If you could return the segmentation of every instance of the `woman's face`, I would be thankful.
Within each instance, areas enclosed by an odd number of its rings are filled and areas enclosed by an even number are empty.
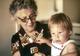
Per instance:
[[[22,10],[18,10],[15,14],[15,18],[16,18],[18,23],[22,26],[25,31],[33,31],[35,27],[36,16],[32,11],[31,9],[20,9]]]

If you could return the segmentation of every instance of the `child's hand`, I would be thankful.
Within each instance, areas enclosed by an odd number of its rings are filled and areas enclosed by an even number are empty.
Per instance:
[[[36,41],[36,43],[42,44],[45,43],[49,46],[51,47],[52,46],[51,41],[50,39],[41,38],[37,38]]]
[[[36,43],[43,44],[41,43],[45,43],[49,46],[51,46],[51,40],[49,39],[41,38],[37,38],[36,41]]]
[[[36,38],[36,43],[42,44],[43,43],[47,43],[47,39],[41,38]]]

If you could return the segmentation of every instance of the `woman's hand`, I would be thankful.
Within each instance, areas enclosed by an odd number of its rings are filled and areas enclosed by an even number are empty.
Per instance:
[[[47,56],[45,54],[41,53],[36,53],[32,56]]]
[[[21,56],[19,51],[18,51],[16,52],[11,56]]]

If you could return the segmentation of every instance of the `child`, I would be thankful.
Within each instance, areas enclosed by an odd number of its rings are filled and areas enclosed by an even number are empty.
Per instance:
[[[51,56],[78,56],[78,52],[75,42],[73,40],[69,40],[70,38],[71,33],[72,35],[72,24],[69,17],[63,13],[59,13],[59,14],[52,15],[52,17],[50,18],[48,23],[51,35],[52,43],[50,44],[48,43],[50,47],[51,45]]]

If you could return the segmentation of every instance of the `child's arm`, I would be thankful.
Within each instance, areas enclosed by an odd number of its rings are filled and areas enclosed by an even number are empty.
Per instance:
[[[61,55],[62,56],[79,56],[79,53],[77,47],[74,43],[71,43],[67,45],[64,49]]]
[[[35,39],[37,40],[36,43],[43,44],[41,43],[46,43],[47,45],[51,47],[52,46],[51,41],[50,39],[40,38]]]
[[[42,28],[41,33],[39,33],[38,37],[36,39],[36,43],[43,44],[41,43],[45,43],[49,46],[51,46],[51,40],[49,39],[44,38],[43,36],[43,32],[44,30]]]

